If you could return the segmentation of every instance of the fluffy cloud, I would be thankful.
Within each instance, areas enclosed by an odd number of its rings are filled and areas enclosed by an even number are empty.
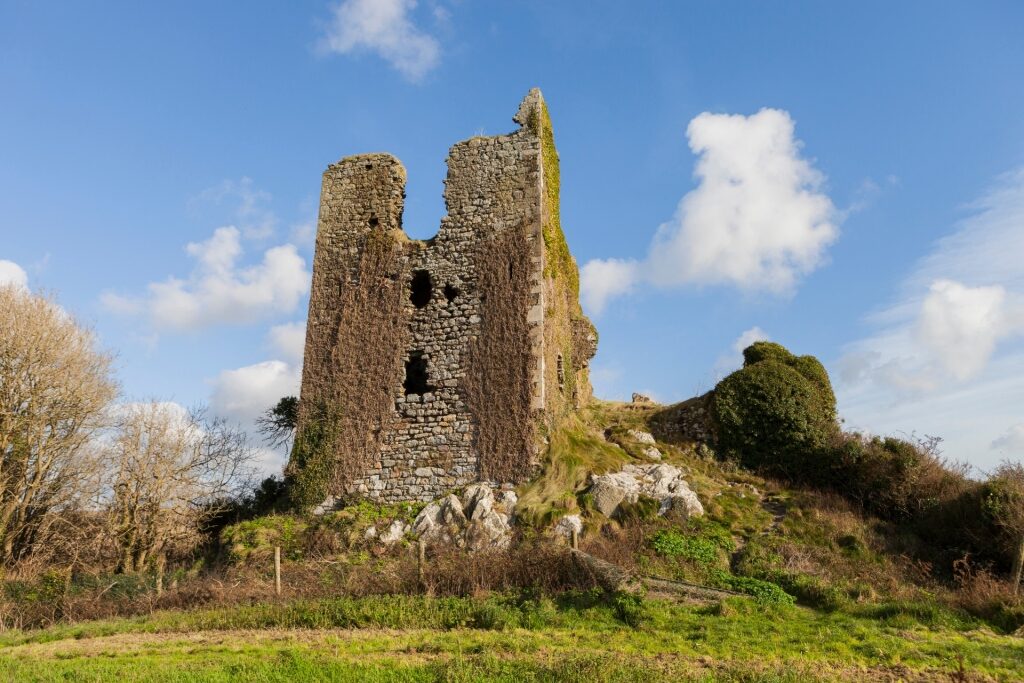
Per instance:
[[[308,290],[310,279],[304,260],[293,245],[287,244],[265,250],[261,263],[247,267],[238,265],[243,252],[240,230],[232,226],[217,228],[211,238],[203,242],[187,244],[186,253],[196,261],[196,266],[188,279],[169,278],[165,281],[148,284],[148,294],[142,298],[125,297],[107,292],[100,298],[105,307],[113,312],[146,314],[157,329],[194,330],[217,324],[235,324],[250,323],[274,314],[292,312]]]
[[[771,340],[769,335],[757,325],[740,334],[734,341],[731,347],[731,353],[725,354],[719,357],[715,364],[716,379],[720,379],[726,374],[742,366],[743,360],[742,351],[755,342]]]
[[[1019,457],[1024,457],[1024,423],[1013,426],[1001,436],[993,441],[991,445],[992,449]]]
[[[938,280],[932,284],[922,306],[915,332],[918,339],[938,364],[955,379],[964,380],[977,375],[988,362],[998,340],[1008,332],[1004,311],[1006,292],[1002,286],[969,287],[951,280]]]
[[[746,290],[760,290],[782,295],[791,292],[800,278],[822,264],[827,247],[837,238],[839,214],[822,188],[825,178],[801,153],[802,143],[794,137],[794,122],[785,110],[764,109],[751,116],[702,113],[691,121],[687,130],[690,148],[698,158],[695,171],[698,186],[683,197],[672,220],[660,226],[644,261],[593,261],[584,266],[584,299],[597,314],[611,297],[630,291],[640,280],[659,287],[699,284],[727,285]]]
[[[292,395],[297,395],[301,378],[301,367],[278,360],[270,360],[239,368],[223,371],[212,381],[213,389],[211,395],[210,406],[215,414],[237,421],[247,427],[253,425],[257,417],[276,404],[281,397]]]
[[[284,396],[297,396],[300,390],[305,329],[305,323],[289,323],[272,327],[267,336],[267,345],[286,360],[270,360],[234,369],[224,370],[209,382],[212,388],[210,406],[214,414],[237,422],[247,429],[252,429],[257,418]],[[266,474],[279,473],[285,459],[285,452],[264,447],[254,443],[257,448],[259,460],[258,467]]]
[[[914,266],[891,304],[868,318],[877,331],[846,346],[835,376],[840,408],[850,426],[882,434],[911,429],[944,437],[947,454],[983,468],[996,465],[996,450],[1008,450],[1016,433],[1012,430],[993,442],[991,436],[1020,421],[1019,406],[1024,405],[1024,343],[1024,265],[1019,256],[1024,250],[1024,168],[1001,177],[982,199],[972,205],[973,213]]]
[[[305,322],[296,322],[279,325],[272,327],[268,335],[268,340],[272,348],[291,362],[300,364],[304,355],[306,328]]]
[[[361,51],[375,52],[411,81],[417,81],[440,63],[440,45],[436,39],[419,28],[412,22],[410,15],[417,5],[416,0],[345,0],[332,8],[332,16],[321,44],[327,51],[345,54]]]
[[[627,293],[632,290],[637,278],[637,263],[616,259],[594,259],[585,264],[581,270],[580,281],[582,303],[589,313],[599,314],[603,311],[608,301],[615,296]]]
[[[28,276],[25,270],[13,261],[0,259],[0,286],[11,285],[21,288],[27,288],[28,282]]]

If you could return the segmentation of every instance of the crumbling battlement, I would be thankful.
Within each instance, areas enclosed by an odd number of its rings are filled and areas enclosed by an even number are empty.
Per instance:
[[[514,118],[521,127],[509,135],[470,138],[451,147],[444,196],[448,210],[434,239],[411,240],[401,228],[406,174],[401,162],[386,153],[348,157],[326,169],[323,179],[305,349],[299,427],[289,477],[322,479],[317,490],[329,499],[359,496],[386,501],[434,499],[447,491],[476,481],[519,482],[533,473],[542,445],[542,430],[587,400],[590,394],[586,367],[596,348],[596,333],[578,305],[578,275],[558,222],[558,161],[546,108],[539,90],[532,90]]]

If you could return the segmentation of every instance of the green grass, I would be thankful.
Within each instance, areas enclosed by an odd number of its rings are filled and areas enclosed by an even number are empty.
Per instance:
[[[785,677],[801,671],[800,680],[839,680],[855,671],[902,667],[925,672],[950,672],[961,655],[967,670],[999,680],[1018,680],[1024,673],[1024,640],[994,633],[969,622],[949,624],[907,604],[854,612],[823,613],[800,607],[767,607],[739,598],[708,606],[677,605],[660,601],[602,597],[595,593],[578,593],[555,600],[496,595],[488,599],[405,597],[344,598],[269,604],[189,612],[159,612],[147,617],[63,626],[35,632],[10,632],[0,635],[0,678],[7,680],[97,680],[166,681],[233,680],[458,680],[656,680],[670,675],[679,680],[798,680]]]
[[[580,420],[573,418],[552,433],[542,475],[521,489],[516,511],[518,519],[529,526],[542,527],[563,515],[579,512],[577,494],[585,488],[590,473],[600,474],[620,468],[630,458],[621,448],[604,440],[594,429]]]

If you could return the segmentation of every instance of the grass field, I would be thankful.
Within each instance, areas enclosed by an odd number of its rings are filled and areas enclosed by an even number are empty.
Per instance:
[[[764,608],[742,598],[705,606],[679,605],[659,601],[607,600],[586,593],[563,601],[537,600],[384,597],[309,601],[190,612],[164,612],[141,618],[88,623],[0,635],[0,679],[15,681],[484,681],[644,681],[663,680],[726,681],[935,680],[1012,681],[1024,679],[1024,639],[997,634],[976,624],[895,605],[859,614],[821,612],[799,607]]]

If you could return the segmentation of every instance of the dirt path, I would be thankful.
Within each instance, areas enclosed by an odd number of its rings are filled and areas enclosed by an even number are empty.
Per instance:
[[[776,533],[786,517],[787,507],[775,494],[769,494],[761,498],[760,503],[761,508],[771,516],[771,521],[769,525],[756,534],[762,537]],[[736,548],[730,557],[730,568],[735,570],[749,539],[741,537],[736,539]]]

